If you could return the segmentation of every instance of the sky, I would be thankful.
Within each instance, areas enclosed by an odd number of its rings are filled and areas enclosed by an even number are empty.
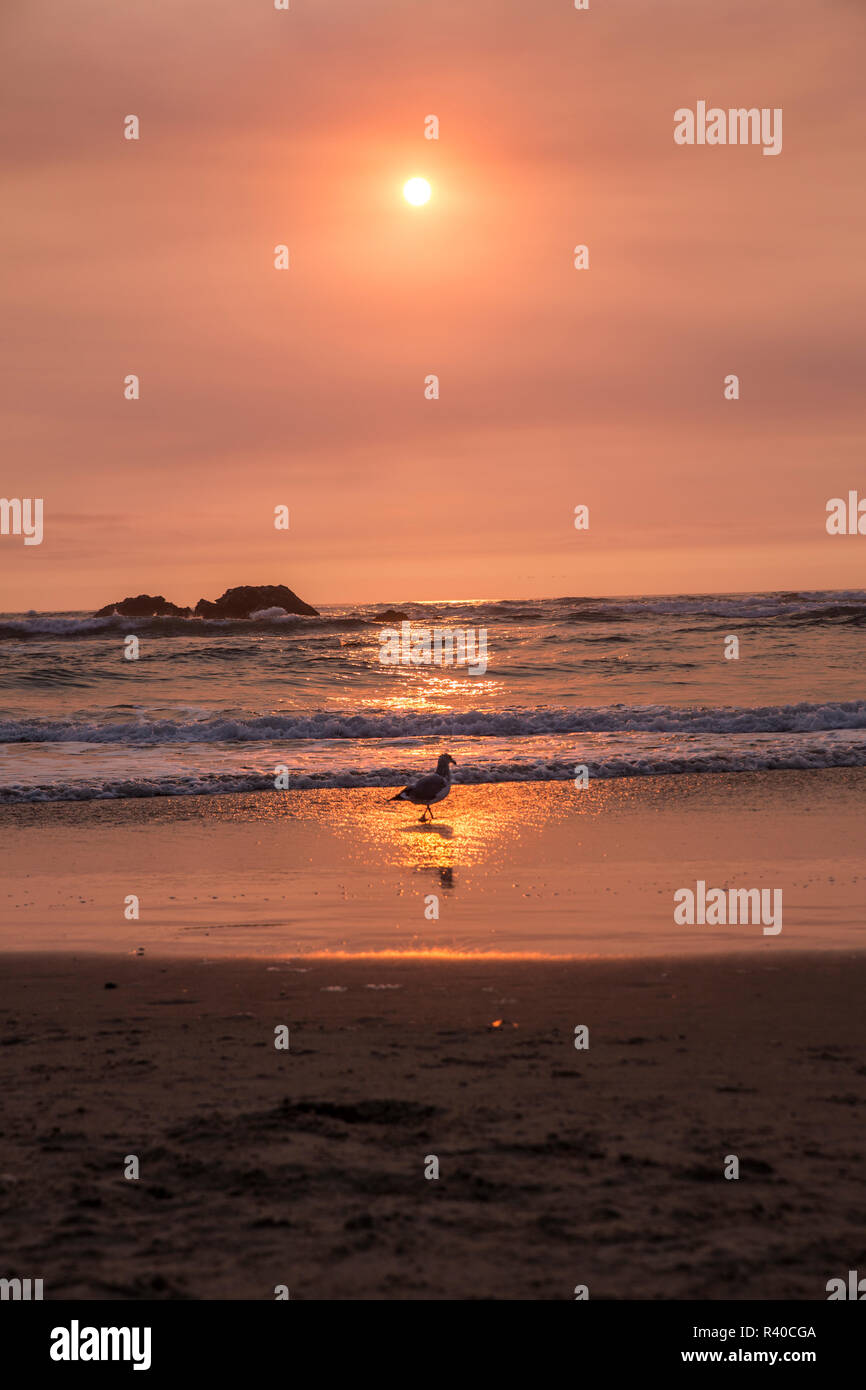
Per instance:
[[[591,0],[587,11],[563,0],[295,0],[282,12],[269,0],[27,0],[0,19],[6,71],[0,100],[2,496],[44,498],[43,544],[0,535],[0,608],[10,611],[88,609],[143,591],[188,604],[237,584],[285,583],[311,603],[863,587],[866,538],[826,534],[826,501],[865,487],[866,8],[857,0]],[[674,144],[674,112],[703,100],[711,106],[783,108],[783,151]],[[411,208],[400,192],[412,175],[430,180],[432,198]],[[138,115],[140,139],[124,140],[124,117]],[[128,374],[140,377],[140,400],[123,399]],[[725,376],[739,375],[740,399],[724,399]],[[274,247],[289,246],[290,269],[274,269]],[[574,529],[575,506],[589,507],[589,530]],[[573,268],[577,244],[589,247],[589,269]],[[289,507],[289,530],[274,528],[276,506]],[[424,139],[427,116],[438,116],[439,140]],[[425,399],[427,376],[439,376],[439,399]]]

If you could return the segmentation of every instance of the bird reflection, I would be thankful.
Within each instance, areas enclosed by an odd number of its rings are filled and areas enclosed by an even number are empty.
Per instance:
[[[414,865],[413,872],[419,875],[429,875],[438,880],[439,886],[444,889],[454,889],[456,885],[453,865],[438,864]]]
[[[428,835],[433,834],[444,840],[449,840],[453,838],[454,830],[452,826],[447,824],[438,824],[434,822],[420,823],[401,827],[402,833]]]

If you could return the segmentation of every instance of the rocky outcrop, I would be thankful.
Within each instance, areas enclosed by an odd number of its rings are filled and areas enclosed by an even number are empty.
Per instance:
[[[173,604],[162,596],[142,595],[129,597],[101,608],[94,616],[103,617],[115,615],[134,617],[168,616],[187,617],[191,615],[214,618],[247,618],[254,614],[268,614],[267,610],[281,611],[286,614],[308,616],[319,616],[318,611],[301,600],[294,592],[283,585],[239,586],[228,590],[215,601],[200,599],[194,610]]]
[[[408,615],[400,610],[388,609],[383,612],[375,615],[373,621],[380,622],[396,622],[409,621]]]
[[[180,607],[168,601],[164,597],[141,594],[135,597],[127,597],[116,603],[107,605],[94,614],[95,617],[107,617],[115,614],[130,617],[172,616],[187,617],[192,611],[187,607]]]
[[[304,602],[291,590],[282,585],[265,586],[241,586],[229,589],[215,601],[200,599],[193,610],[196,616],[212,618],[246,618],[258,611],[276,608],[282,609],[286,614],[309,616],[319,616],[317,610]]]

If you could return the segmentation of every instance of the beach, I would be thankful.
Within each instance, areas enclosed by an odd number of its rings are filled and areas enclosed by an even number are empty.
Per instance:
[[[825,1282],[866,1261],[861,1133],[866,1084],[862,1042],[864,879],[859,840],[865,774],[857,768],[617,780],[577,790],[567,783],[456,786],[430,826],[378,788],[11,806],[0,810],[6,871],[0,1021],[4,1138],[0,1199],[13,1273],[45,1279],[45,1298],[272,1298],[281,1284],[297,1299],[572,1299],[577,1285],[600,1299],[825,1299]],[[674,925],[673,893],[696,882],[782,887],[784,927]],[[140,896],[139,919],[123,915],[128,894]],[[123,1177],[131,1155],[139,1159],[139,1178]],[[731,1155],[739,1160],[739,1179],[724,1178]]]
[[[851,176],[865,143],[862,4],[480,3],[53,4],[32,0],[5,27],[7,264],[6,467],[0,511],[0,1302],[17,1304],[6,1362],[132,1361],[185,1379],[290,1361],[279,1301],[591,1301],[575,1337],[580,1362],[644,1375],[696,1360],[834,1363],[847,1348],[827,1298],[865,1299],[866,653],[862,181]]]
[[[4,959],[2,979],[4,1142],[0,1193],[9,1273],[43,1277],[46,1298],[272,1299],[281,1284],[293,1299],[571,1299],[582,1284],[592,1299],[824,1299],[826,1280],[863,1266],[865,1200],[861,1137],[866,1088],[860,1003],[866,978],[863,956],[790,954],[785,957],[614,962],[316,961],[302,968],[281,963],[23,955]],[[289,1051],[274,1048],[274,1028],[289,1025]],[[574,1049],[574,1028],[589,1027],[589,1049]],[[726,1158],[739,1156],[739,1180],[724,1179]],[[140,1160],[140,1178],[123,1178],[129,1155]],[[423,1176],[431,1154],[439,1157],[439,1179]]]
[[[456,785],[431,822],[421,825],[416,807],[387,800],[394,789],[376,787],[0,806],[4,877],[0,892],[0,950],[42,949],[283,956],[294,953],[497,954],[550,957],[642,956],[806,949],[862,948],[866,942],[866,874],[862,862],[862,822],[866,769],[833,769],[595,780],[579,790],[571,782]],[[760,925],[680,926],[674,922],[674,892],[700,881],[710,885],[782,890],[783,929],[771,938]]]

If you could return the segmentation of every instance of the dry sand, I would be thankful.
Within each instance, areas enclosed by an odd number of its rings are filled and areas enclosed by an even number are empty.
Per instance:
[[[862,1018],[866,962],[861,954],[755,956],[619,962],[216,961],[18,954],[4,957],[0,1001],[0,1059],[4,1133],[0,1169],[4,1276],[44,1277],[46,1298],[269,1298],[285,1283],[294,1299],[424,1298],[569,1299],[576,1284],[588,1284],[591,1298],[826,1298],[826,1280],[866,1266],[866,1189],[862,1137],[866,1087]],[[290,1051],[274,1049],[274,1027],[290,1026]],[[132,1153],[141,1161],[139,1181],[124,1179],[124,1161]],[[589,1051],[572,1046],[577,1023],[590,1027]],[[740,1156],[739,1181],[722,1177],[729,1154]],[[425,1158],[439,1156],[439,1180],[424,1179]]]

